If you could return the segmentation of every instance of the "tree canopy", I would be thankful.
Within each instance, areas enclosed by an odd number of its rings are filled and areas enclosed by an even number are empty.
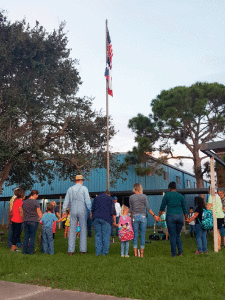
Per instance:
[[[151,103],[152,113],[147,117],[140,114],[129,121],[129,126],[136,134],[136,139],[138,146],[134,148],[130,155],[134,155],[138,152],[138,162],[141,163],[141,157],[145,157],[146,161],[152,152],[157,150],[162,154],[162,159],[175,158],[181,159],[185,158],[193,160],[194,164],[194,171],[198,188],[203,187],[203,177],[204,169],[201,163],[204,158],[200,156],[200,145],[209,141],[224,139],[225,129],[225,86],[218,83],[202,83],[198,82],[189,87],[180,86],[167,90],[163,90]],[[181,155],[175,157],[173,154],[174,147],[179,143],[185,145],[190,152],[190,156],[184,156],[181,152]]]
[[[5,180],[8,184],[23,184],[30,188],[36,179],[40,181],[53,178],[55,173],[63,178],[70,176],[72,179],[77,172],[85,173],[96,167],[103,166],[105,161],[106,129],[106,118],[103,114],[92,109],[92,99],[87,97],[82,98],[76,97],[81,81],[80,76],[76,68],[78,62],[70,57],[70,50],[68,46],[68,40],[64,31],[64,22],[50,34],[37,21],[35,27],[31,28],[24,20],[11,23],[7,18],[3,10],[0,14],[0,191]],[[110,138],[114,135],[114,127],[110,125]]]

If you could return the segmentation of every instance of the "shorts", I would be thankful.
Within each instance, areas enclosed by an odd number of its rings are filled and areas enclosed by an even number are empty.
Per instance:
[[[162,228],[162,230],[164,234],[168,234],[168,228]]]
[[[224,218],[217,218],[217,229],[219,229],[220,230],[224,223]]]

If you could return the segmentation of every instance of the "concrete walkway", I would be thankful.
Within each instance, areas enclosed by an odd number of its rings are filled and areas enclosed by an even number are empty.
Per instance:
[[[53,289],[49,288],[51,287],[47,287],[32,285],[0,281],[0,300],[16,300],[20,299],[31,300],[48,300],[52,299],[56,300],[60,300],[64,299],[69,300],[109,300],[133,300],[128,298],[121,298],[105,295],[99,295],[92,293],[80,292],[67,290]]]

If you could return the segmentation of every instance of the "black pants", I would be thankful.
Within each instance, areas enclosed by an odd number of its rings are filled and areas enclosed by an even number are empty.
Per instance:
[[[16,245],[19,240],[20,242],[20,237],[22,230],[22,223],[18,223],[12,222],[12,237],[11,241],[12,245]]]

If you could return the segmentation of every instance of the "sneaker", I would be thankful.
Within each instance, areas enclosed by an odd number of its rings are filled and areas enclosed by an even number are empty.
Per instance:
[[[129,255],[125,255],[125,257],[129,257]]]
[[[208,251],[204,252],[203,250],[203,254],[208,254]]]
[[[124,257],[124,255],[121,255],[121,257]]]

